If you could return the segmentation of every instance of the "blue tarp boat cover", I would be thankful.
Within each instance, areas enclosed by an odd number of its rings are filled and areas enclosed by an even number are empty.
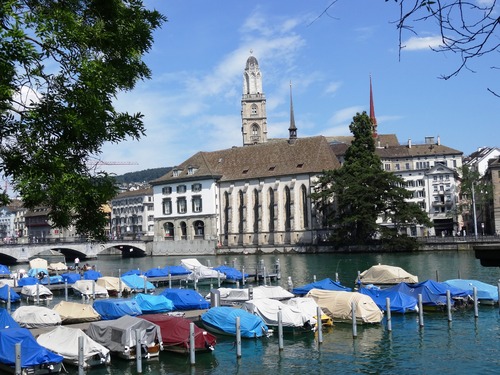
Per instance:
[[[224,307],[214,307],[210,309],[201,316],[202,321],[206,329],[218,332],[223,332],[229,335],[236,335],[236,318],[240,316],[240,322],[241,336],[247,338],[254,338],[264,336],[268,333],[268,328],[261,318],[244,310],[236,308],[222,306]]]
[[[232,267],[230,267],[226,265],[220,265],[222,266],[215,267],[214,270],[218,271],[226,275],[226,280],[237,280],[239,281],[243,279],[243,275],[242,272]],[[249,274],[245,273],[245,278],[248,278]]]
[[[173,276],[176,276],[187,275],[191,274],[191,271],[184,267],[180,265],[174,265],[172,266],[166,266],[162,269],[166,272],[167,276],[169,273]]]
[[[43,364],[58,364],[63,361],[63,357],[54,353],[42,346],[38,344],[31,332],[25,328],[0,329],[0,362],[10,366],[15,366],[15,358],[16,360],[15,347],[15,343],[21,343],[21,367],[26,368]]]
[[[9,277],[11,273],[8,267],[4,265],[0,264],[0,275],[9,275]]]
[[[138,269],[134,269],[130,270],[122,274],[122,276],[135,275],[142,275],[142,272]]]
[[[144,314],[157,313],[172,311],[174,310],[174,306],[173,302],[163,295],[154,295],[139,293],[133,298],[137,303]]]
[[[19,287],[25,286],[28,285],[35,285],[38,283],[38,279],[34,277],[22,277],[24,278],[20,278],[17,283]]]
[[[144,271],[144,276],[148,277],[164,277],[168,276],[168,273],[164,273],[166,272],[161,268],[154,268],[150,269],[145,272]]]
[[[20,326],[12,317],[6,309],[0,309],[0,329],[15,328],[20,328]]]
[[[175,310],[182,310],[205,309],[209,309],[210,305],[209,302],[205,300],[201,294],[194,290],[186,289],[182,289],[168,288],[161,292],[161,295],[163,295],[173,302]]]
[[[496,286],[482,282],[477,280],[457,279],[452,279],[444,282],[446,284],[452,287],[459,288],[467,291],[470,296],[473,296],[473,287],[476,287],[477,291],[477,299],[490,300],[496,303],[498,302],[498,289]]]
[[[48,269],[44,268],[32,268],[28,271],[27,275],[30,277],[39,278],[39,274],[42,273],[45,275],[49,275],[49,273]]]
[[[451,287],[443,283],[431,280],[427,280],[423,282],[413,284],[401,283],[386,289],[392,291],[399,291],[408,295],[412,296],[418,300],[418,295],[422,294],[422,305],[446,305],[446,290],[450,290],[450,296],[453,298],[458,297],[467,297],[467,292],[461,289]],[[455,304],[452,298],[451,304]]]
[[[89,271],[85,271],[83,277],[84,280],[92,280],[96,281],[98,278],[102,277],[102,274],[100,272],[93,270],[87,270]]]
[[[62,276],[61,275],[58,275],[54,276],[46,276],[39,282],[44,285],[53,284],[59,284],[64,283],[64,280]],[[50,284],[49,282],[50,279]]]
[[[305,296],[310,290],[315,289],[341,291],[351,292],[352,290],[351,288],[343,286],[338,282],[334,281],[329,278],[325,278],[325,279],[318,281],[299,287],[293,289],[292,292],[294,295],[301,296]]]
[[[101,320],[108,320],[117,319],[121,317],[126,315],[131,316],[137,316],[142,314],[142,311],[138,303],[133,299],[101,299],[97,300],[93,303],[93,307],[97,313],[101,315]]]
[[[76,273],[65,273],[61,275],[63,279],[63,281],[69,283],[67,284],[72,284],[79,280],[81,280],[81,278],[80,274]]]
[[[373,300],[382,311],[387,311],[387,305],[386,298],[390,298],[390,308],[391,312],[403,313],[410,312],[414,312],[418,311],[418,300],[414,297],[399,291],[394,291],[385,289],[375,288],[360,288],[359,291],[360,293],[371,297]]]
[[[8,285],[2,285],[4,286],[0,287],[0,300],[5,301],[9,300],[8,299],[8,289],[9,289]],[[10,288],[10,300],[11,302],[15,302],[20,301],[20,295],[13,290],[13,288]]]
[[[153,291],[156,289],[154,285],[150,282],[145,280],[145,278],[138,275],[133,274],[131,275],[126,275],[121,277],[122,281],[129,287],[134,291],[144,291],[145,285],[146,285],[147,292],[148,291]]]

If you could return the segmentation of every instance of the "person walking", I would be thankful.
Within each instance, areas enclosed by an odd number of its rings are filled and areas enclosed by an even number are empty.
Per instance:
[[[75,269],[78,270],[79,268],[79,263],[80,261],[78,257],[76,257],[74,263],[75,261]]]

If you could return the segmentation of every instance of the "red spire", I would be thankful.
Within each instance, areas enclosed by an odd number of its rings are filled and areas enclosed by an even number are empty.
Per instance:
[[[377,131],[377,121],[375,115],[374,105],[373,98],[372,86],[371,75],[370,76],[370,119],[372,120],[373,132],[373,137],[375,138],[378,136]]]

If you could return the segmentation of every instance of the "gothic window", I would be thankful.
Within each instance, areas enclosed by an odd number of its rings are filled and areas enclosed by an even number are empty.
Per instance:
[[[238,215],[239,213],[238,231],[239,233],[243,233],[244,221],[244,195],[243,191],[240,190],[238,196],[239,200]]]
[[[225,237],[226,239],[228,235],[229,225],[229,213],[230,209],[229,202],[229,196],[228,192],[225,192],[224,195],[224,207],[223,205],[224,213],[224,231]]]
[[[257,109],[257,105],[253,104],[251,107],[251,114],[252,116],[256,116],[258,113]]]
[[[253,209],[254,215],[253,229],[254,233],[257,233],[258,232],[259,212],[259,193],[257,189],[255,189],[254,192],[254,202]]]
[[[258,136],[259,134],[259,126],[255,124],[253,125],[252,126],[252,136]]]
[[[291,201],[290,190],[288,186],[286,186],[284,191],[285,199],[285,231],[290,231],[291,227]]]
[[[307,201],[307,191],[306,187],[302,184],[301,191],[301,200],[302,210],[303,222],[303,226],[304,228],[308,228],[309,224],[308,220],[309,216],[309,213]]]
[[[275,204],[274,195],[274,191],[271,187],[269,190],[269,216],[269,232],[274,232],[275,228],[274,224],[275,216],[275,211],[274,202]]]

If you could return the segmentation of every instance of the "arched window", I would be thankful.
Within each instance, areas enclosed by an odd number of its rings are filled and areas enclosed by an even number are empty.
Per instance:
[[[174,227],[173,223],[169,222],[168,222],[164,224],[165,238],[168,239],[174,239]]]
[[[253,104],[251,107],[251,114],[252,116],[256,116],[258,113],[258,109],[256,104]]]
[[[291,227],[291,199],[290,190],[288,186],[286,186],[284,190],[284,194],[285,218],[285,231],[290,231]]]
[[[257,124],[253,124],[252,127],[252,136],[258,136],[259,134],[259,126]]]
[[[254,198],[253,212],[254,216],[253,229],[254,233],[256,233],[258,232],[259,212],[259,193],[257,189],[255,189],[253,194]]]
[[[238,227],[238,231],[240,234],[243,233],[244,223],[244,195],[243,191],[240,190],[238,196],[239,201],[238,208],[238,214],[239,218]]]
[[[193,222],[193,225],[195,234],[195,238],[204,238],[204,222],[200,220]]]
[[[181,236],[182,239],[187,239],[187,227],[186,222],[182,221],[180,224]]]
[[[269,190],[269,216],[269,232],[274,232],[275,228],[274,224],[275,216],[275,208],[274,206],[275,202],[274,195],[274,191],[271,187]]]
[[[303,228],[308,228],[309,226],[309,213],[307,197],[307,190],[306,188],[303,184],[301,187],[301,204],[303,220]]]

